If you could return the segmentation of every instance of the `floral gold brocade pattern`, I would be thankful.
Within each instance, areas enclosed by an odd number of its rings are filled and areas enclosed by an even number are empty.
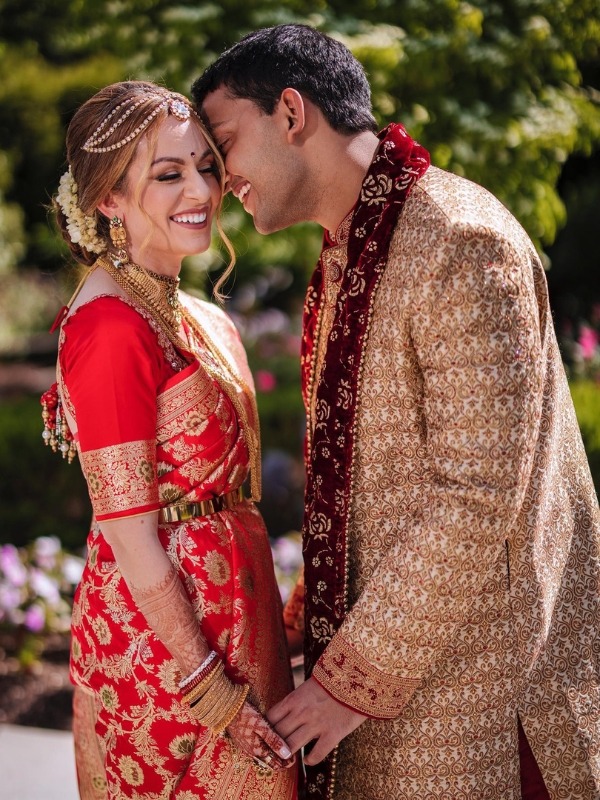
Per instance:
[[[302,569],[296,583],[284,606],[284,622],[285,626],[304,633],[304,597],[305,591],[303,571]]]
[[[138,513],[158,508],[158,496],[156,482],[156,443],[152,441],[138,441],[125,443],[92,451],[80,452],[80,459],[97,519],[103,519],[108,515],[114,515],[133,510]]]
[[[72,622],[71,679],[78,688],[96,699],[86,707],[95,711],[88,739],[89,753],[78,753],[78,767],[91,763],[95,771],[93,784],[105,779],[104,798],[140,800],[296,800],[296,771],[266,772],[237,750],[228,736],[216,735],[198,723],[181,700],[179,667],[138,610],[97,522],[89,534],[86,566],[75,597]],[[187,593],[199,625],[210,647],[220,654],[233,681],[250,683],[252,700],[264,712],[293,688],[283,631],[281,598],[275,579],[268,535],[255,505],[247,499],[229,510],[179,523],[159,525],[158,536]],[[157,389],[156,439],[140,446],[140,453],[148,451],[156,467],[151,483],[159,504],[216,497],[241,486],[249,472],[248,450],[233,403],[204,365],[205,354],[200,345],[193,360]],[[239,358],[243,357],[235,330],[220,311],[201,306],[204,319],[218,320],[219,341]],[[104,447],[85,476],[102,472],[102,480],[114,454]],[[103,775],[97,775],[97,752],[103,753]],[[123,454],[124,444],[115,449]]]
[[[237,419],[248,450],[249,472],[249,482],[252,500],[259,501],[261,494],[261,458],[260,427],[253,380],[239,336],[232,322],[224,315],[215,314],[211,304],[202,302],[192,296],[182,295],[181,298],[185,320],[191,327],[189,331],[193,340],[201,345],[202,359],[206,370],[215,380],[234,407],[237,415]]]
[[[157,406],[157,441],[168,440],[174,431],[178,430],[178,423],[183,415],[189,420],[195,419],[204,421],[207,415],[213,411],[218,393],[218,389],[214,382],[201,369],[196,369],[173,386],[169,387],[159,395]],[[191,416],[191,412],[195,412],[196,418]]]
[[[352,469],[355,440],[355,416],[360,388],[362,350],[369,326],[372,302],[385,267],[391,236],[399,214],[413,186],[429,167],[429,153],[410,138],[402,126],[391,124],[379,135],[381,142],[364,182],[360,198],[351,220],[348,238],[348,263],[342,277],[324,358],[319,346],[325,339],[320,333],[323,314],[327,309],[323,272],[329,262],[322,257],[309,285],[305,305],[303,325],[302,370],[303,395],[308,417],[306,448],[307,481],[303,535],[306,591],[305,602],[306,629],[312,633],[305,643],[305,668],[308,676],[347,612],[347,532],[349,507],[352,490]],[[307,769],[309,797],[329,797],[333,788],[335,769],[334,754],[319,765]],[[322,357],[323,369],[317,375],[317,362]],[[326,235],[324,251],[332,245]]]
[[[238,488],[247,477],[247,448],[232,404],[213,378],[207,375],[201,366],[197,364],[189,367],[159,395],[157,407],[157,451],[160,499],[164,504],[205,499]],[[222,491],[217,488],[224,480],[226,488]]]

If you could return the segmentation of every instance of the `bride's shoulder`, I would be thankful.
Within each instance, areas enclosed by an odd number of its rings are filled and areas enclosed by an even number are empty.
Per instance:
[[[113,298],[126,299],[127,295],[124,291],[104,269],[94,269],[85,280],[69,307],[69,316],[73,315],[81,307],[89,304],[96,300],[107,298]]]

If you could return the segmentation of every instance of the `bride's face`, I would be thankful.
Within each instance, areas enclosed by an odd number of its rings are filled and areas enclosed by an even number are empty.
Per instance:
[[[208,250],[211,242],[211,223],[221,197],[217,163],[213,153],[200,129],[193,119],[181,121],[169,115],[159,125],[155,144],[150,145],[146,137],[141,138],[135,156],[127,173],[124,192],[114,195],[115,214],[121,218],[127,232],[127,247],[131,260],[159,273],[176,274],[184,257]]]

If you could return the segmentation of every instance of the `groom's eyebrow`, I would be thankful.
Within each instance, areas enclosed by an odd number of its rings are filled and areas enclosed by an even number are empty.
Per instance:
[[[199,114],[202,121],[210,132],[216,127],[223,125],[224,123],[223,121],[219,121],[212,124],[207,114],[200,107]]]

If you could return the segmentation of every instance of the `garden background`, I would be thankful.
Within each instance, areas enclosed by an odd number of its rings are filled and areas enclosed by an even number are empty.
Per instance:
[[[380,125],[399,120],[430,151],[433,163],[484,184],[512,210],[535,242],[546,265],[556,325],[596,486],[600,485],[600,248],[596,237],[600,218],[600,14],[597,0],[404,0],[345,0],[341,2],[290,0],[224,0],[220,2],[139,0],[0,0],[0,487],[0,695],[0,720],[52,725],[42,706],[6,701],[17,695],[40,699],[51,661],[64,662],[70,596],[77,577],[91,509],[78,464],[69,465],[42,445],[39,395],[52,383],[57,337],[47,332],[56,313],[70,295],[78,274],[52,224],[48,206],[64,169],[64,132],[74,109],[102,85],[126,78],[153,79],[187,94],[194,78],[225,48],[250,29],[290,21],[309,23],[343,40],[365,66],[372,86],[375,113]],[[301,523],[303,472],[301,457],[304,421],[299,388],[300,317],[305,287],[320,247],[321,229],[309,223],[265,238],[257,234],[235,198],[226,199],[224,221],[239,257],[227,307],[242,332],[256,379],[264,450],[264,497],[261,507],[269,527],[282,593],[286,592],[298,563],[298,530]],[[225,260],[217,240],[211,253],[186,261],[181,284],[190,291],[207,295]],[[64,663],[54,688],[68,696]]]

